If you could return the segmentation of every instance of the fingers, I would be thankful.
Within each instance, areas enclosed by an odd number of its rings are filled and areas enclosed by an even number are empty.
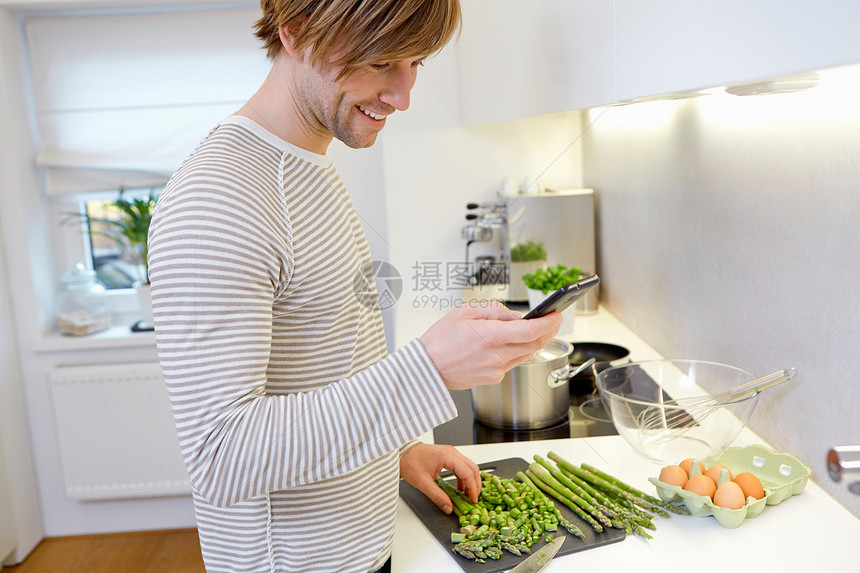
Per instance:
[[[421,477],[414,485],[417,489],[423,493],[442,511],[446,514],[450,514],[453,509],[451,501],[447,494],[435,483],[434,479],[427,477]]]
[[[477,333],[486,347],[486,351],[493,352],[500,360],[499,366],[502,370],[502,375],[512,368],[530,359],[536,352],[545,347],[557,333],[563,320],[559,312],[554,312],[546,316],[537,319],[521,320],[514,324],[492,325]]]
[[[558,312],[553,312],[542,317],[533,319],[521,320],[511,324],[504,325],[506,332],[506,336],[511,343],[526,343],[535,342],[538,344],[537,349],[543,348],[550,339],[556,335],[563,321],[563,316]]]
[[[439,372],[447,387],[451,389],[465,389],[500,381],[506,372],[527,360],[550,341],[557,333],[563,320],[560,313],[554,312],[540,318],[523,320],[516,311],[511,311],[499,303],[483,304],[470,307],[460,307],[436,323],[419,339]]]
[[[444,468],[453,472],[458,481],[458,488],[465,493],[474,504],[478,501],[481,485],[480,470],[476,464],[458,451],[454,446],[442,445],[419,444],[405,453],[401,461],[401,476],[409,483],[424,494],[441,510],[447,514],[453,510],[452,503],[447,494],[436,484],[435,479]]]
[[[459,307],[464,314],[470,318],[492,320],[500,320],[504,321],[515,320],[521,318],[521,314],[519,312],[509,309],[498,301],[492,300],[490,301],[477,301],[467,302]]]
[[[452,460],[453,463],[446,464],[446,468],[452,471],[457,478],[458,489],[464,492],[473,503],[477,503],[481,488],[480,468],[471,460],[455,451],[456,453]]]

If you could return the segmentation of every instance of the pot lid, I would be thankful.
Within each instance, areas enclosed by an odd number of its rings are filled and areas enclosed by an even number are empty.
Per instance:
[[[552,339],[545,347],[537,352],[527,363],[541,363],[550,362],[561,358],[566,359],[573,353],[573,345],[561,339]]]

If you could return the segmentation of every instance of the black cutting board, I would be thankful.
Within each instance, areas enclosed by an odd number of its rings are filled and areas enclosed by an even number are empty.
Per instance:
[[[506,551],[499,560],[488,559],[483,564],[461,557],[453,551],[454,544],[450,540],[451,533],[460,529],[458,519],[454,514],[446,515],[421,492],[401,479],[400,486],[400,495],[466,573],[494,573],[511,569],[527,556],[518,557]],[[568,533],[562,528],[552,534],[556,536],[563,535],[568,536],[557,555],[569,554],[624,540],[625,534],[622,530],[614,528],[605,528],[602,533],[596,533],[589,524],[560,502],[552,500],[563,516],[582,530],[585,539],[578,538]],[[494,473],[501,478],[515,478],[518,471],[524,472],[530,465],[526,460],[519,458],[509,458],[478,465],[482,470]],[[533,552],[545,544],[542,540],[530,548]]]

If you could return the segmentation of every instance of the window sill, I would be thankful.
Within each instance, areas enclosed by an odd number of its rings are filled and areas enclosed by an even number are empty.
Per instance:
[[[155,348],[155,337],[154,332],[132,332],[129,326],[123,325],[117,325],[103,331],[84,336],[70,336],[61,334],[57,332],[47,334],[31,344],[31,351],[38,353],[61,352],[83,350],[87,351],[126,348]]]

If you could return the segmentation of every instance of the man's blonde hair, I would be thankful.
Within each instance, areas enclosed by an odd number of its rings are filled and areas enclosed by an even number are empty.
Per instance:
[[[341,67],[340,77],[346,76],[360,67],[372,63],[380,63],[411,57],[432,55],[442,49],[459,30],[461,21],[459,0],[261,0],[263,15],[256,23],[256,35],[264,42],[268,57],[273,61],[282,49],[279,33],[280,28],[287,28],[294,39],[296,50],[311,49],[311,60],[314,64],[325,63],[335,49],[341,56],[330,64]]]

